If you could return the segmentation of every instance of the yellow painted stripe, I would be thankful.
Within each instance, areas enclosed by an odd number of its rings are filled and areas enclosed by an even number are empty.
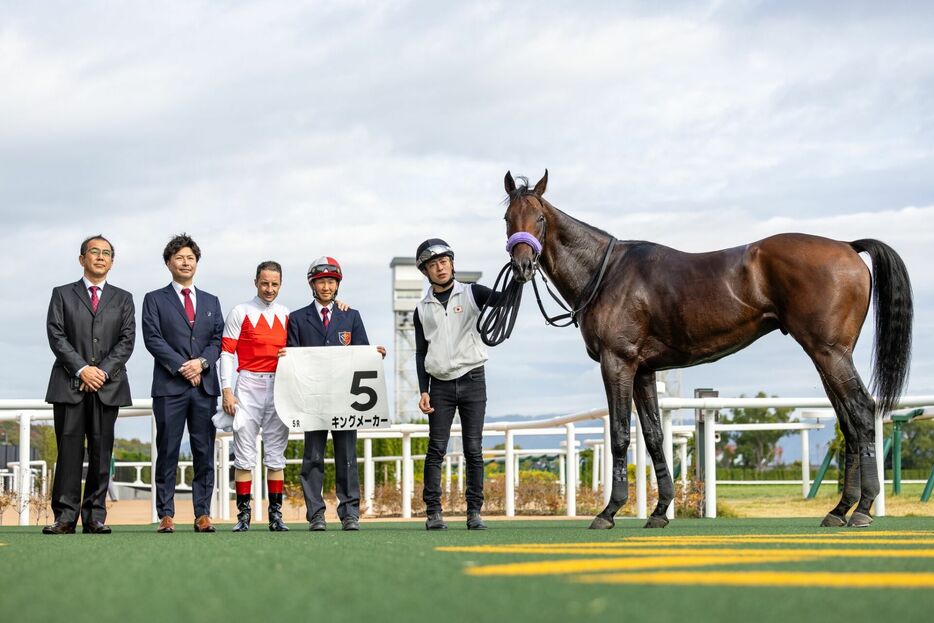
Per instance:
[[[607,556],[657,556],[661,557],[700,554],[729,556],[745,552],[761,552],[788,551],[808,556],[829,557],[934,558],[934,549],[853,549],[849,548],[789,549],[717,548],[672,549],[645,547],[646,546],[621,548],[613,546],[579,548],[567,546],[538,547],[533,545],[516,544],[510,545],[455,546],[439,547],[435,551],[447,552],[493,554],[568,555]]]
[[[867,573],[746,571],[735,573],[715,571],[693,572],[666,571],[654,573],[589,575],[572,578],[576,582],[594,584],[638,584],[679,585],[783,587],[905,589],[934,588],[934,573]]]
[[[841,537],[816,538],[808,537],[779,537],[755,538],[748,536],[739,536],[728,539],[710,538],[677,538],[664,541],[646,541],[638,540],[627,543],[630,545],[645,545],[649,544],[666,547],[729,544],[787,544],[836,545],[840,544],[853,545],[857,542],[861,545],[934,545],[934,538],[886,538],[888,537],[854,539]]]
[[[662,558],[654,557],[599,559],[579,559],[529,562],[471,567],[464,570],[469,576],[529,576],[574,574],[610,571],[709,566],[731,564],[759,564],[803,561],[808,560],[807,556],[796,555],[776,550],[775,552],[745,552],[730,559],[702,554]]]
[[[877,537],[934,537],[934,531],[903,531],[857,530],[848,529],[844,530],[830,530],[822,529],[822,531],[808,534],[794,533],[762,534],[755,534],[741,535],[742,537],[752,539],[791,538],[794,537],[820,539],[843,537],[857,539]],[[679,536],[653,535],[629,536],[624,539],[628,541],[636,541],[665,542],[674,539],[682,540],[701,539],[715,539],[729,541],[737,537],[737,535],[683,535]]]

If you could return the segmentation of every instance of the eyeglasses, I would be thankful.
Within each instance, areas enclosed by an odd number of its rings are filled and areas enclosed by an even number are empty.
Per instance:
[[[86,250],[86,254],[89,254],[95,257],[102,256],[105,258],[113,258],[113,253],[111,250],[103,249],[104,250],[94,247]]]

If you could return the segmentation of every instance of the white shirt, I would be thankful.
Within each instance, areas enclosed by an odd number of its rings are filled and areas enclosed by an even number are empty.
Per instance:
[[[95,286],[99,288],[98,295],[98,299],[102,294],[106,282],[106,280],[98,284],[95,284],[89,281],[85,275],[82,278],[89,299],[93,299],[90,288]],[[80,378],[81,373],[88,365],[83,366],[76,372],[75,377]],[[104,371],[105,376],[109,377],[106,371]]]
[[[323,318],[321,314],[321,309],[327,308],[329,313],[328,314],[329,323],[333,313],[334,303],[333,301],[326,306],[321,305],[319,301],[315,298],[314,302],[318,315],[319,319],[323,322]]]
[[[90,288],[94,286],[99,287],[98,296],[100,297],[106,284],[106,280],[98,284],[95,284],[89,281],[85,275],[82,279],[85,286],[85,290],[90,298],[92,298]]]
[[[185,307],[185,297],[182,293],[181,290],[186,287],[178,283],[173,281],[172,285],[176,292],[178,296],[183,308]],[[195,286],[186,286],[191,290],[189,295],[193,305],[193,309],[197,310],[197,298]]]

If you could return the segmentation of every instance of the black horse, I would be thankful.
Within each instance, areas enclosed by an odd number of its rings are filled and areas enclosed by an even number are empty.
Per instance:
[[[838,418],[846,443],[844,491],[838,505],[825,516],[821,526],[866,526],[871,523],[870,508],[880,489],[874,447],[875,408],[885,412],[895,406],[906,382],[909,365],[913,308],[911,288],[906,268],[896,252],[880,241],[867,239],[847,243],[799,233],[780,234],[739,247],[707,253],[687,253],[646,241],[618,241],[608,233],[568,216],[544,199],[548,172],[533,188],[517,184],[509,171],[504,178],[509,205],[505,215],[511,258],[517,282],[531,281],[539,264],[574,310],[589,356],[600,364],[610,412],[613,466],[612,491],[608,505],[590,524],[593,529],[612,529],[615,515],[628,499],[627,452],[630,441],[630,404],[634,400],[658,483],[658,502],[645,527],[664,527],[675,489],[664,456],[656,386],[656,371],[711,362],[737,351],[775,329],[794,337],[815,365]],[[876,319],[872,385],[877,398],[875,402],[858,375],[852,357],[873,293]],[[866,252],[872,260],[872,275],[858,253]],[[847,513],[856,503],[856,509],[847,522]]]

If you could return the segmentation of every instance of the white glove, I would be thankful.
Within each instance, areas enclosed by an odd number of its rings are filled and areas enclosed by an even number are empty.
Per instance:
[[[221,407],[212,417],[212,421],[217,429],[226,432],[233,432],[234,417],[228,415]]]

